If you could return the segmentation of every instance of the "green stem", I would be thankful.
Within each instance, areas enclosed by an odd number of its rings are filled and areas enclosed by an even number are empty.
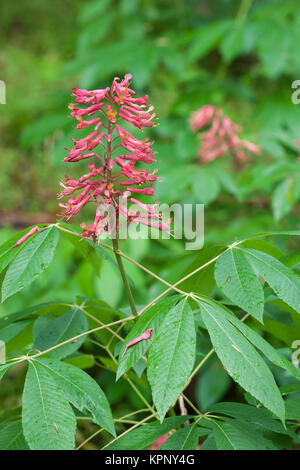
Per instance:
[[[119,247],[118,245],[118,241],[117,237],[112,239],[113,243],[113,248],[118,265],[123,282],[124,286],[129,302],[131,309],[132,313],[136,318],[138,315],[136,309],[135,304],[131,290],[129,284],[121,256],[120,255]]]

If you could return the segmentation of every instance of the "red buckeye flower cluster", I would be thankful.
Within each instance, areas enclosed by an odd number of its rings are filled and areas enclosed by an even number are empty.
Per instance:
[[[246,160],[246,155],[245,151],[256,154],[260,153],[260,149],[257,145],[246,140],[242,140],[238,135],[242,130],[242,127],[232,122],[228,117],[223,114],[222,110],[210,105],[206,105],[193,114],[190,120],[190,124],[193,131],[199,131],[206,127],[208,128],[199,135],[200,145],[198,156],[202,163],[207,163],[226,154],[229,149],[238,165],[243,164]]]
[[[88,172],[76,180],[65,176],[66,181],[60,183],[63,189],[58,197],[68,197],[67,202],[59,205],[64,208],[64,216],[68,219],[77,214],[88,202],[94,202],[97,206],[94,222],[89,225],[81,224],[83,229],[82,236],[96,241],[106,231],[111,235],[118,232],[120,224],[120,215],[128,226],[131,222],[152,226],[160,230],[170,231],[170,220],[164,223],[157,207],[160,201],[153,204],[144,204],[132,196],[145,195],[150,196],[154,195],[153,184],[157,179],[156,168],[151,174],[148,169],[140,168],[140,163],[152,164],[156,161],[152,146],[154,142],[147,139],[139,140],[121,126],[122,122],[126,121],[139,129],[156,126],[156,117],[153,106],[148,105],[148,96],[140,97],[135,97],[135,93],[130,87],[131,74],[127,74],[122,80],[115,78],[111,86],[104,89],[89,90],[74,88],[73,93],[76,104],[70,104],[71,116],[77,120],[77,129],[84,129],[89,127],[93,129],[87,136],[79,140],[71,139],[74,143],[74,147],[67,150],[69,154],[65,157],[64,162],[76,162],[88,159],[93,160],[88,165]],[[111,226],[111,220],[108,214],[109,207],[115,211],[114,227]],[[135,210],[128,210],[127,201],[134,204]]]

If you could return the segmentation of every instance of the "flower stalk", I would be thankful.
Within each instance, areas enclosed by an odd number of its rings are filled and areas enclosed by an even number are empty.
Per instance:
[[[122,258],[119,253],[118,239],[117,238],[113,238],[112,240],[113,244],[113,248],[118,265],[127,297],[129,302],[132,313],[137,319],[138,315],[133,297],[128,280],[125,269],[123,263]]]

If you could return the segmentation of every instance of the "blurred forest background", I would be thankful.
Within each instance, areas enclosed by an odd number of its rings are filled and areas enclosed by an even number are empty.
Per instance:
[[[300,15],[299,2],[295,0],[65,0],[13,2],[2,0],[0,20],[0,77],[7,85],[6,104],[0,106],[0,187],[1,195],[0,218],[0,243],[4,242],[13,232],[37,223],[54,222],[59,212],[56,197],[63,174],[74,175],[74,169],[63,163],[70,137],[74,136],[73,121],[67,117],[72,87],[103,88],[116,76],[132,73],[134,89],[139,93],[149,95],[149,100],[155,107],[160,123],[158,127],[145,131],[145,135],[155,138],[159,173],[163,178],[156,188],[156,198],[167,203],[205,203],[205,247],[201,253],[185,252],[181,240],[125,240],[121,249],[171,282],[177,280],[184,270],[209,256],[209,246],[227,243],[258,232],[282,229],[299,229],[300,169],[296,141],[300,139],[300,105],[292,104],[292,82],[300,78]],[[75,296],[98,297],[116,309],[126,303],[118,271],[99,257],[100,269],[96,274],[94,268],[67,239],[60,242],[58,254],[48,271],[32,285],[0,305],[0,316],[49,300],[74,301]],[[236,169],[229,154],[204,166],[197,157],[199,143],[197,135],[190,130],[190,114],[206,104],[211,104],[219,108],[235,122],[243,126],[242,137],[259,145],[262,149],[260,155],[251,155],[242,170]],[[200,409],[204,410],[228,391],[229,380],[219,363],[215,362],[202,372],[208,375],[205,388],[196,385],[196,400]],[[138,305],[144,305],[161,291],[161,287],[131,265],[125,264],[130,276],[135,282],[134,294]],[[111,403],[119,408],[131,400],[131,407],[138,399],[121,380],[109,393]],[[0,403],[6,408],[18,403],[14,392],[19,389],[18,381],[12,380],[0,388]],[[289,327],[273,321],[271,317],[264,325],[290,346]],[[101,371],[103,382],[111,383],[111,372]],[[203,293],[210,292],[208,274],[203,280]],[[287,241],[276,238],[279,256]],[[213,375],[214,368],[221,373]]]

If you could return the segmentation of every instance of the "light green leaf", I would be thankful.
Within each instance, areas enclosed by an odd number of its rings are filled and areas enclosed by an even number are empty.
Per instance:
[[[215,439],[213,434],[210,434],[205,441],[204,440],[201,446],[201,450],[217,450]]]
[[[277,259],[280,259],[283,255],[283,254],[282,250],[278,248],[279,247],[273,245],[268,241],[261,239],[253,239],[251,240],[247,240],[241,244],[241,246],[247,248],[251,248],[264,252]]]
[[[199,406],[200,411],[206,412],[211,405],[216,402],[220,400],[225,394],[228,389],[232,383],[228,375],[224,369],[220,361],[217,358],[210,361],[207,367],[203,373],[198,377],[196,385],[195,393],[195,397]]]
[[[280,258],[280,261],[284,264],[290,269],[296,267],[300,262],[300,250],[295,252],[294,252]]]
[[[201,58],[216,46],[219,41],[231,24],[231,22],[227,20],[224,21],[214,22],[200,27],[196,33],[195,39],[193,40],[192,45],[188,53],[188,60],[193,61]]]
[[[17,321],[28,317],[33,318],[37,315],[44,315],[49,313],[50,310],[52,314],[58,309],[60,314],[69,309],[66,305],[55,302],[49,302],[37,305],[18,312],[12,313],[4,317],[0,318],[0,329],[6,327],[10,324]]]
[[[12,323],[1,329],[0,330],[0,340],[7,342],[9,341],[16,336],[27,326],[31,323],[31,320],[23,321],[21,321],[13,323]]]
[[[289,395],[295,393],[300,393],[300,382],[296,383],[290,383],[283,385],[280,387],[280,391],[283,396],[285,395]]]
[[[220,187],[219,182],[212,172],[211,172],[206,168],[195,167],[192,182],[193,193],[197,201],[197,203],[208,204],[214,200],[217,196],[219,192]]]
[[[220,304],[215,303],[216,308],[222,309],[222,313],[228,321],[234,325],[238,330],[242,332],[245,337],[257,348],[275,365],[284,369],[300,381],[300,372],[284,355],[279,352],[272,346],[261,336],[254,330],[231,314],[230,310],[225,309],[225,307],[218,305]]]
[[[187,416],[178,416],[176,417],[166,418],[162,424],[156,421],[149,424],[146,424],[130,432],[123,436],[121,436],[105,447],[105,450],[141,450],[150,445],[156,440],[168,432],[176,428],[182,424],[191,417]]]
[[[214,421],[212,424],[217,447],[220,450],[266,450],[275,449],[277,448],[273,445],[262,436],[257,427],[249,423],[245,423],[235,420],[229,420],[225,422]]]
[[[230,402],[226,402],[222,403],[217,403],[210,407],[209,411],[214,413],[219,413],[234,418],[245,421],[246,423],[250,422],[254,424],[258,424],[264,428],[277,433],[283,433],[283,434],[287,432],[283,426],[278,420],[274,418],[270,411],[264,408],[257,408],[257,407],[242,403]]]
[[[168,312],[150,350],[147,375],[152,389],[153,400],[161,420],[162,421],[167,411],[182,390],[186,383],[192,370],[195,359],[195,354],[196,334],[193,313],[186,299],[180,302]]]
[[[285,401],[286,417],[286,419],[288,419],[300,421],[300,400],[289,399]]]
[[[272,207],[274,216],[277,221],[283,217],[290,212],[297,199],[299,196],[299,191],[297,191],[298,181],[297,184],[293,177],[289,177],[280,183],[276,188],[272,195]]]
[[[242,250],[253,267],[264,280],[267,281],[278,297],[299,313],[300,313],[300,277],[279,261],[268,254],[252,249],[243,249]]]
[[[38,363],[39,367],[47,371],[55,383],[57,388],[60,389],[66,399],[72,403],[77,409],[83,412],[90,412],[93,422],[98,424],[115,436],[114,424],[109,403],[104,393],[95,380],[86,373],[73,365],[53,359],[44,359],[36,359],[34,363]]]
[[[245,390],[249,392],[284,422],[284,406],[283,401],[272,374],[263,359],[239,330],[229,322],[221,308],[214,303],[210,304],[199,300],[199,304],[201,311],[203,320],[208,330],[212,343],[219,358],[229,373]]]
[[[125,339],[119,354],[119,362],[116,379],[117,380],[141,358],[147,351],[151,344],[150,340],[144,340],[129,348],[124,356],[122,357],[126,344],[143,333],[149,328],[153,328],[153,333],[152,337],[155,338],[158,333],[162,323],[166,315],[178,300],[178,296],[173,296],[162,301],[151,307],[146,311],[142,315],[135,324]]]
[[[25,450],[29,449],[27,442],[26,442],[23,434],[22,423],[21,421],[15,421],[6,423],[0,425],[0,450]]]
[[[28,233],[33,226],[27,228],[20,232],[16,234],[0,246],[0,271],[4,270],[8,265],[26,245],[28,243],[27,241],[20,245],[15,247],[15,243],[22,237],[27,233]],[[35,238],[36,235],[31,236]]]
[[[81,369],[86,369],[90,368],[94,366],[95,362],[94,356],[89,354],[79,354],[66,358],[64,361],[65,362]]]
[[[74,449],[75,443],[76,420],[74,412],[66,399],[54,380],[52,374],[47,371],[48,370],[36,361],[32,361],[29,365],[28,371],[26,377],[22,400],[23,405],[22,416],[23,429],[25,438],[28,443],[30,448],[34,450],[69,450]]]
[[[81,6],[79,14],[79,20],[82,24],[87,23],[97,16],[99,17],[99,16],[103,15],[105,11],[109,5],[111,1],[112,0],[103,0],[100,2],[93,0],[95,1],[90,1],[90,2]]]
[[[264,302],[264,297],[263,288],[246,257],[240,250],[232,249],[225,252],[217,261],[215,267],[215,277],[217,284],[227,297],[234,302],[240,307],[261,322],[263,318]]]
[[[202,429],[197,426],[197,420],[195,422],[184,427],[178,430],[174,433],[170,435],[163,445],[158,449],[163,450],[195,450],[197,446],[199,441],[199,437],[202,435],[207,435],[208,431]]]
[[[27,286],[47,268],[52,261],[54,253],[58,240],[58,230],[54,227],[50,228],[39,233],[31,240],[27,244],[18,254],[9,266],[4,278],[2,288],[2,301],[3,301],[20,290]]]
[[[71,338],[88,331],[88,322],[84,314],[78,309],[75,308],[52,321],[48,322],[45,327],[41,329],[34,341],[34,348],[40,351],[44,351]],[[68,356],[79,349],[85,339],[85,335],[76,340],[68,342],[68,343],[57,348],[49,352],[51,356],[57,359],[60,359]]]
[[[243,51],[244,43],[243,45],[244,33],[244,25],[243,23],[236,26],[234,24],[230,31],[225,35],[221,44],[220,50],[223,58],[225,62],[230,62]]]

